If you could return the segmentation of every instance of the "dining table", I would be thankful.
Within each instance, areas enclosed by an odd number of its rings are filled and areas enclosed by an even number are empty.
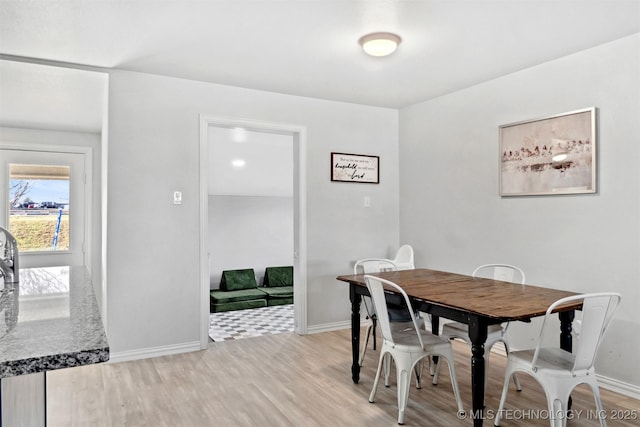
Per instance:
[[[577,294],[570,291],[530,285],[513,283],[456,273],[423,268],[406,270],[390,271],[370,274],[396,283],[407,293],[414,309],[431,315],[432,333],[439,334],[439,317],[467,324],[471,347],[471,374],[472,412],[466,417],[472,419],[474,427],[482,426],[484,418],[485,362],[484,347],[487,337],[489,326],[509,322],[519,321],[530,322],[532,318],[544,316],[549,306],[557,300]],[[352,376],[353,383],[358,383],[360,373],[359,356],[361,315],[360,310],[362,296],[369,296],[364,274],[338,276],[337,280],[349,283],[351,308]],[[568,352],[572,350],[572,324],[576,310],[581,308],[582,303],[578,301],[563,305],[556,310],[560,320],[560,347]],[[389,291],[387,299],[397,303],[401,301],[401,296],[397,293]]]

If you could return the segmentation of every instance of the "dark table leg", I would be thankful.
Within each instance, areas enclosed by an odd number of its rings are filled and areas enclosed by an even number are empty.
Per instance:
[[[560,341],[560,347],[566,351],[572,352],[572,323],[575,317],[575,310],[564,312],[559,312],[559,318],[561,323],[560,330],[561,328]],[[570,395],[569,397],[567,410],[571,410],[572,404],[572,400]]]
[[[350,291],[351,311],[352,309],[351,318],[352,346],[352,381],[357,384],[359,381],[360,368],[359,361],[360,323],[360,307],[362,296],[356,292],[356,285],[350,283]]]
[[[432,334],[437,335],[439,335],[439,316],[437,316],[432,314],[431,316],[430,314],[431,322],[431,330]],[[438,356],[432,356],[433,364],[434,366],[438,364],[439,358]]]
[[[432,334],[437,335],[439,335],[439,316],[433,315],[431,315],[431,324]]]
[[[469,336],[472,344],[471,349],[472,354],[471,363],[472,402],[472,412],[471,417],[473,420],[474,427],[481,427],[483,423],[484,395],[485,370],[484,347],[487,338],[488,330],[488,326],[482,319],[475,316],[470,316],[469,329]]]
[[[567,351],[572,352],[572,323],[575,317],[575,311],[571,310],[573,311],[560,312],[559,316],[561,324],[560,345],[561,348]]]

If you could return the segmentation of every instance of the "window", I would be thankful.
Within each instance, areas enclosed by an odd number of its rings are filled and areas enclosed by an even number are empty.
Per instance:
[[[20,164],[10,163],[9,168],[9,204],[10,208],[9,229],[18,242],[21,252],[46,251],[64,251],[70,249],[70,230],[69,226],[70,208],[70,166],[59,166]]]
[[[86,238],[90,217],[87,213],[90,209],[86,202],[92,199],[85,194],[87,188],[91,188],[91,174],[85,174],[88,157],[85,153],[62,151],[65,147],[59,147],[59,151],[25,150],[0,148],[0,224],[11,232],[17,240],[20,256],[20,267],[25,268],[70,265],[87,265]]]

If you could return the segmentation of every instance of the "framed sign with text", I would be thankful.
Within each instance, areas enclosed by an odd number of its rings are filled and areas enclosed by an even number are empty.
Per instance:
[[[379,184],[379,156],[374,156],[331,152],[331,181],[366,183],[370,183]]]

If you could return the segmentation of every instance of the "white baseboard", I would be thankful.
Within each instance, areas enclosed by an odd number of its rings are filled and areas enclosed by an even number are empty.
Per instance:
[[[634,399],[640,400],[640,386],[623,382],[612,378],[596,374],[599,388],[600,387],[607,390],[630,397]]]
[[[316,333],[327,332],[336,330],[349,329],[351,328],[351,320],[331,323],[309,326],[307,328],[307,333],[311,334]]]
[[[120,352],[110,353],[110,359],[108,363],[116,363],[141,359],[164,356],[201,350],[200,343],[198,340],[193,342],[185,343],[174,345],[154,347]]]

